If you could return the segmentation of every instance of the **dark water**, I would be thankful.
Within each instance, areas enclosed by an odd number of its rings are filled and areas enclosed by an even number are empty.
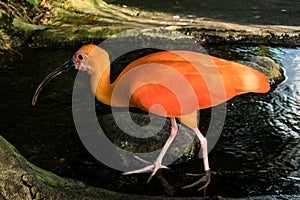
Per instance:
[[[228,102],[226,120],[222,135],[213,150],[209,153],[210,165],[214,173],[208,191],[209,196],[237,197],[251,195],[280,194],[300,194],[300,109],[300,49],[296,49],[261,47],[242,47],[232,46],[230,47],[206,47],[211,54],[231,60],[243,60],[252,55],[267,55],[279,62],[285,71],[287,79],[267,94],[249,94],[237,97]],[[0,79],[1,89],[1,114],[0,134],[8,140],[30,161],[39,166],[62,176],[78,179],[92,185],[122,192],[152,195],[162,195],[166,194],[158,178],[154,178],[149,184],[145,183],[150,174],[144,174],[129,176],[121,176],[121,172],[108,168],[96,160],[88,153],[77,135],[72,116],[72,89],[76,72],[63,75],[50,82],[42,93],[35,107],[31,106],[31,98],[39,82],[51,71],[71,56],[77,48],[67,49],[23,49],[24,56],[23,60],[6,52],[1,53]],[[183,175],[187,172],[199,173],[202,169],[202,161],[194,157],[170,166],[172,170],[164,170],[162,174],[169,184],[177,188],[194,180]],[[194,188],[189,190],[178,190],[175,195],[182,196],[190,196],[203,195]],[[99,111],[105,113],[109,108],[99,103]],[[205,124],[200,124],[200,128],[205,132]]]

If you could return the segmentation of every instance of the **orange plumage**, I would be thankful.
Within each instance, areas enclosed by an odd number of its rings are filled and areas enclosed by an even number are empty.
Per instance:
[[[197,110],[217,105],[226,101],[237,95],[249,92],[267,92],[270,87],[268,82],[264,74],[244,65],[200,53],[188,51],[167,51],[155,53],[145,56],[134,61],[129,64],[112,84],[109,83],[110,70],[107,52],[93,45],[83,47],[83,51],[88,52],[89,57],[86,62],[92,68],[89,71],[92,77],[91,85],[98,100],[112,106],[130,106],[137,107],[146,111],[150,111],[155,114],[167,117],[175,117],[179,118],[183,115],[191,114]],[[196,124],[196,122],[183,122],[187,125],[192,124]],[[95,63],[96,59],[100,57],[99,62]],[[112,97],[114,90],[116,94]],[[118,90],[114,89],[118,85]],[[153,107],[153,105],[162,105]],[[127,101],[130,97],[130,102]]]
[[[165,108],[166,113],[155,112],[159,115],[167,117],[174,117],[191,113],[196,110],[210,107],[224,102],[237,95],[249,92],[267,92],[270,87],[265,75],[253,69],[240,64],[195,52],[183,51],[166,51],[152,54],[141,58],[129,64],[125,69],[123,73],[119,76],[120,78],[129,71],[135,68],[139,68],[131,80],[127,80],[128,85],[123,88],[128,87],[129,91],[132,95],[131,100],[131,105],[148,111],[153,104],[158,104]],[[143,82],[148,83],[134,91],[129,90],[137,82]],[[172,92],[171,89],[176,90],[176,93]],[[181,101],[181,106],[178,100],[179,97]],[[192,98],[195,94],[197,99]],[[118,78],[114,84],[117,84]]]

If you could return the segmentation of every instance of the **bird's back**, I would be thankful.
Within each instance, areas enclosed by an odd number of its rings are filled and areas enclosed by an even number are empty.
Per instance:
[[[122,85],[123,91],[126,91],[127,95],[131,95],[130,102],[131,105],[154,113],[160,115],[169,117],[182,115],[191,113],[196,110],[205,108],[220,104],[237,95],[249,92],[256,92],[263,93],[268,91],[270,87],[265,75],[253,69],[240,64],[211,56],[199,53],[187,51],[165,51],[148,55],[134,61],[127,66],[116,81],[116,84],[123,76]]]

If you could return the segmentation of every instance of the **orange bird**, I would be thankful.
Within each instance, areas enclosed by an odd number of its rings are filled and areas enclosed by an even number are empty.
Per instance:
[[[45,84],[58,75],[75,67],[75,69],[88,72],[91,76],[91,88],[98,101],[111,106],[122,107],[135,107],[161,116],[170,118],[171,124],[170,135],[154,163],[151,163],[140,158],[137,158],[146,165],[144,168],[124,173],[125,174],[131,174],[152,171],[148,181],[151,179],[158,169],[167,167],[162,164],[162,160],[169,147],[176,135],[178,130],[176,118],[194,131],[200,142],[202,152],[205,175],[195,183],[184,187],[185,188],[194,186],[204,181],[203,185],[199,190],[206,188],[210,181],[210,172],[207,148],[207,141],[198,128],[197,110],[210,107],[217,105],[226,101],[237,95],[250,92],[264,93],[270,90],[270,86],[265,75],[260,72],[246,66],[233,62],[203,54],[189,51],[164,51],[151,54],[138,59],[132,62],[125,68],[114,82],[110,84],[110,62],[108,53],[103,49],[93,44],[89,44],[82,47],[74,54],[73,58],[65,63],[47,76],[38,87],[33,97],[32,104],[35,105],[38,95]]]

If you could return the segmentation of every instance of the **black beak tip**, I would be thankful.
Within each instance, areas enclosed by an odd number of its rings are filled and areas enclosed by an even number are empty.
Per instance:
[[[31,103],[32,103],[32,106],[35,106],[36,104],[36,98],[34,96]]]
[[[44,86],[50,81],[57,76],[63,73],[65,73],[71,70],[72,69],[74,69],[74,64],[73,59],[70,59],[67,61],[59,67],[54,70],[54,71],[47,75],[39,85],[36,90],[31,102],[33,106],[35,105],[39,94]]]

